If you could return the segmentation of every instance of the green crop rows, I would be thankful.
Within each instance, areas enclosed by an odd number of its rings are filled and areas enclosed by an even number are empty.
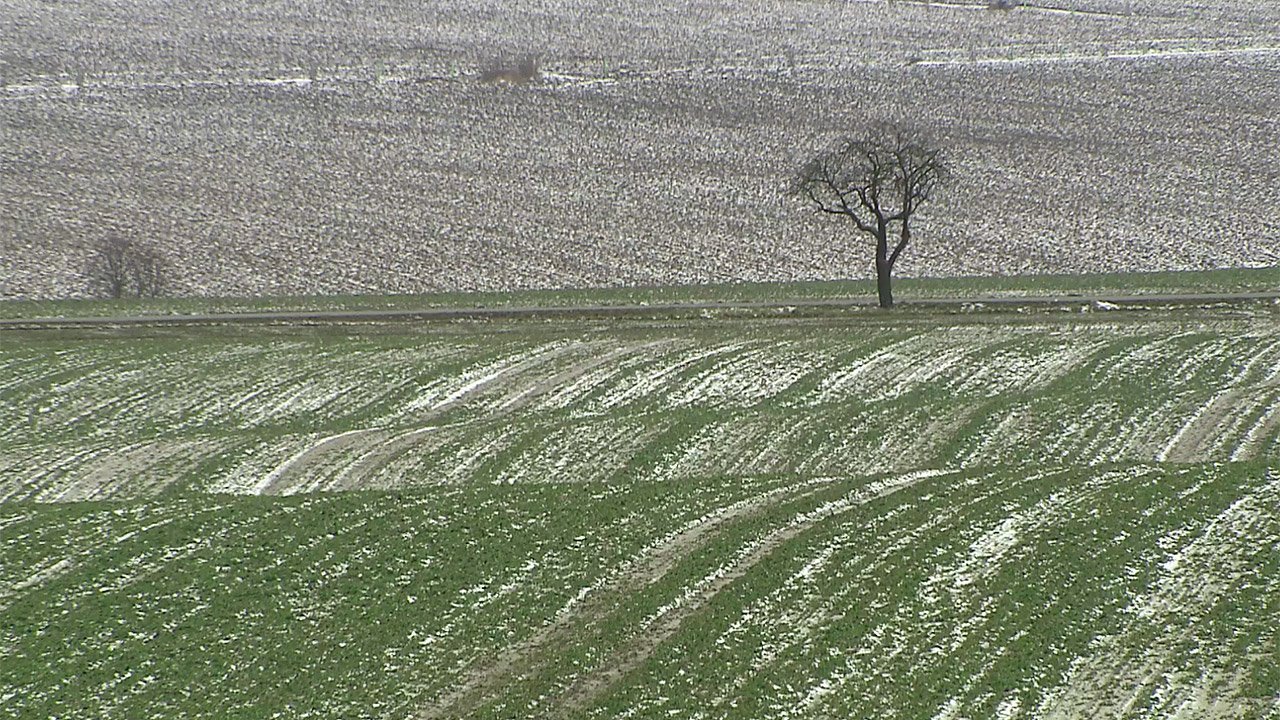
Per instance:
[[[1078,314],[1004,312],[683,318],[109,331],[3,331],[0,368],[0,717],[649,718],[1280,718],[1280,330],[1272,306]]]
[[[193,491],[284,494],[322,489],[405,487],[471,481],[625,480],[781,473],[815,475],[1048,463],[1068,465],[1123,461],[1280,459],[1273,441],[1280,429],[1280,330],[1266,318],[1224,318],[1208,324],[1191,315],[1138,322],[1039,318],[1027,323],[738,320],[598,325],[574,322],[453,326],[413,333],[189,334],[84,340],[36,337],[7,345],[0,357],[5,392],[18,400],[0,407],[5,451],[0,457],[0,498],[41,500],[118,499]]]

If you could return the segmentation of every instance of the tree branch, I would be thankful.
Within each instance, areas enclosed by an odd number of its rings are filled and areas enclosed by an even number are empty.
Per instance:
[[[895,246],[888,259],[888,264],[891,269],[895,265],[899,256],[909,243],[910,237],[909,225],[906,220],[903,220],[901,235],[899,241]]]
[[[860,231],[879,239],[894,222],[902,223],[901,234],[888,255],[882,258],[891,268],[911,242],[910,221],[918,208],[930,199],[935,189],[946,180],[946,169],[938,149],[930,148],[910,132],[886,124],[874,127],[867,136],[846,141],[834,149],[816,156],[801,169],[794,186],[822,213],[848,216]]]

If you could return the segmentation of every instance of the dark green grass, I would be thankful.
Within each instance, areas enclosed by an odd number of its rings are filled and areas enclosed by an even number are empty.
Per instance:
[[[1154,647],[1173,664],[1207,671],[1238,665],[1242,716],[1257,716],[1280,691],[1274,671],[1277,557],[1267,546],[1274,517],[1247,526],[1254,535],[1205,573],[1226,579],[1203,606],[1187,608],[1185,631],[1168,625],[1177,615],[1142,617],[1125,608],[1158,586],[1167,558],[1214,528],[1214,520],[1243,495],[1257,492],[1276,469],[1256,464],[1111,467],[1028,473],[1025,469],[993,468],[931,478],[810,523],[681,620],[675,635],[651,645],[642,622],[739,557],[741,549],[832,501],[864,491],[871,478],[833,478],[726,523],[684,554],[660,577],[569,617],[570,632],[527,656],[519,671],[450,717],[550,716],[574,681],[603,674],[624,654],[640,649],[642,661],[567,717],[693,717],[701,709],[729,719],[782,717],[817,683],[853,669],[821,711],[839,717],[930,717],[952,697],[975,715],[992,716],[1001,700],[1017,697],[1028,711],[1066,676],[1073,660],[1090,652],[1096,638],[1114,634],[1135,654]],[[123,718],[408,717],[541,627],[582,588],[620,568],[643,547],[711,509],[799,479],[714,478],[646,483],[472,485],[397,493],[357,492],[278,498],[212,496],[120,503],[0,504],[0,639],[0,717]],[[968,557],[974,542],[1016,513],[1030,514],[1014,545],[972,570],[981,574],[959,590],[931,582]],[[20,591],[14,585],[63,559],[70,567]],[[830,547],[817,571],[795,578]],[[1156,684],[1136,689],[1155,698]]]
[[[549,484],[536,489],[483,485],[394,494],[359,492],[278,498],[216,496],[119,504],[0,504],[0,643],[5,661],[0,664],[0,717],[123,718],[226,717],[379,717],[412,711],[414,697],[447,690],[463,665],[535,630],[572,597],[649,542],[709,510],[780,482],[728,480],[663,485]],[[64,559],[71,567],[39,584],[13,592],[14,585]]]

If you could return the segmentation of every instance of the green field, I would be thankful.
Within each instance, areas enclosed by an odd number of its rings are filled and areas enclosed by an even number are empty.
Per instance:
[[[1280,718],[1280,306],[1259,304],[1080,312],[1076,309],[876,312],[725,312],[618,319],[574,318],[340,325],[0,331],[0,717],[649,718]]]

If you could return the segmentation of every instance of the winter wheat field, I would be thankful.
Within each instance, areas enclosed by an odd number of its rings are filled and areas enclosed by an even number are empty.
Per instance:
[[[733,307],[444,320],[57,327],[21,321],[39,315],[198,314],[202,309],[357,308],[846,297],[852,285],[743,283],[865,277],[870,259],[843,244],[847,231],[784,195],[789,174],[815,149],[878,118],[915,124],[948,148],[957,182],[924,214],[899,270],[910,276],[1227,269],[1212,273],[1142,275],[1147,291],[1276,290],[1280,257],[1280,6],[1268,0],[1061,0],[1000,10],[975,2],[812,0],[203,3],[0,0],[0,556],[0,718],[744,719],[1280,719],[1280,304],[1269,300],[1201,305],[982,306],[984,294],[1083,294],[1137,282],[1123,275],[903,282],[905,304],[891,313],[860,307]],[[93,241],[112,233],[156,244],[172,262],[175,299],[84,303]],[[481,74],[535,57],[541,72],[527,84],[483,84]],[[911,304],[914,293],[975,298],[951,309]],[[592,295],[507,292],[623,285]]]
[[[1280,719],[1280,306],[1270,301],[1205,307],[1071,305],[1053,309],[723,310],[612,318],[109,329],[0,329],[0,717],[21,718],[1204,718]]]
[[[0,298],[78,297],[88,292],[85,270],[92,242],[112,233],[157,244],[173,264],[172,291],[184,295],[376,293],[865,277],[871,262],[841,245],[848,228],[822,219],[782,192],[805,157],[876,119],[918,126],[946,148],[956,172],[953,187],[925,212],[899,270],[908,275],[1176,270],[1273,265],[1280,261],[1277,183],[1280,176],[1280,3],[1268,0],[1028,0],[1009,10],[989,9],[983,0],[646,0],[386,0],[382,2],[171,2],[167,0],[2,0],[0,21]],[[484,84],[481,75],[535,57],[542,72],[525,86]]]

